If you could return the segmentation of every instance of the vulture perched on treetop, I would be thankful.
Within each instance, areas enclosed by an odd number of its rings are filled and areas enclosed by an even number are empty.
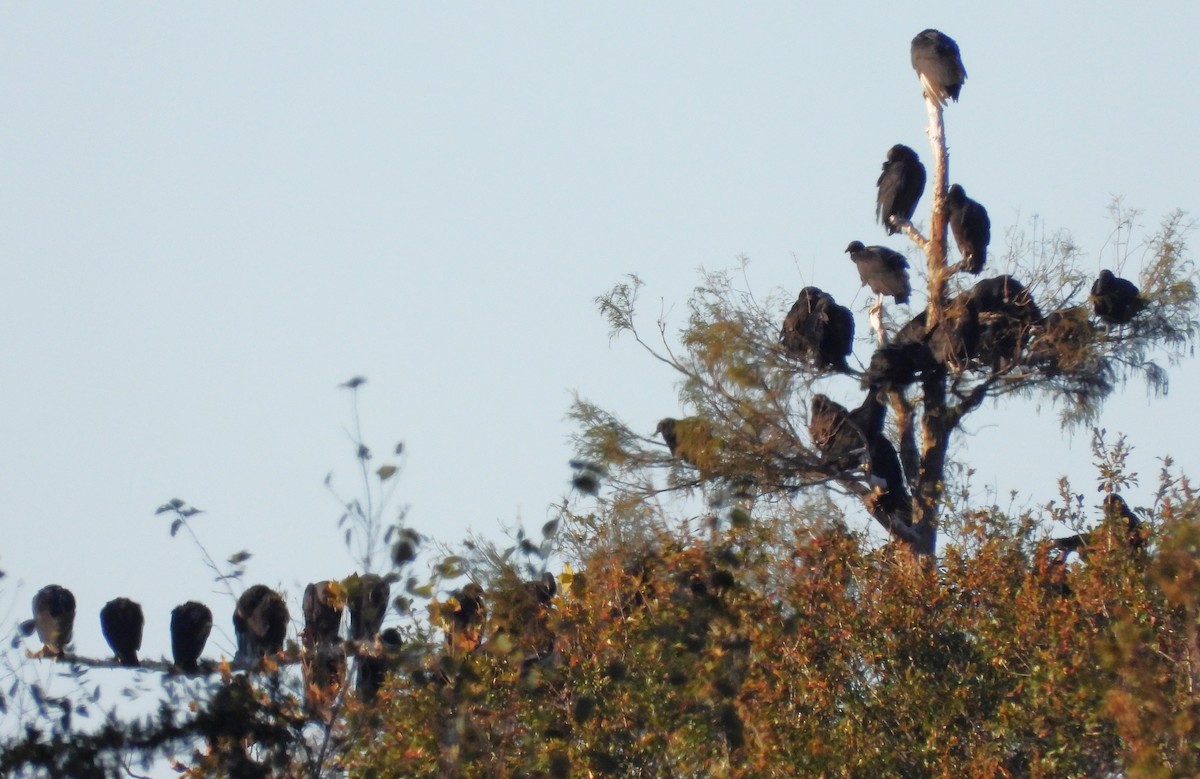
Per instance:
[[[1025,345],[1034,333],[1043,323],[1043,318],[1029,291],[1017,280],[1007,274],[979,281],[968,294],[977,309],[980,327],[978,356],[995,370],[1001,370],[1016,361]]]
[[[882,166],[882,172],[877,181],[877,218],[884,226],[888,235],[897,234],[901,229],[892,224],[891,216],[910,222],[926,184],[926,172],[915,151],[906,145],[896,144],[887,152],[887,159]]]
[[[302,603],[302,608],[305,621],[305,643],[330,644],[337,642],[346,596],[346,589],[339,583],[326,580],[309,584],[306,588]]]
[[[908,263],[904,256],[898,252],[883,246],[865,246],[859,241],[852,241],[845,251],[850,254],[857,267],[863,285],[869,286],[877,295],[891,295],[897,303],[907,303],[911,290],[908,272]]]
[[[100,619],[103,636],[115,655],[119,663],[124,666],[138,666],[137,654],[142,644],[144,617],[141,606],[128,598],[121,597],[108,602],[100,612]]]
[[[287,630],[289,615],[286,603],[281,595],[262,584],[250,587],[239,597],[233,617],[237,646],[236,659],[244,666],[254,665],[268,655],[276,654],[282,650]]]
[[[947,192],[947,202],[950,226],[963,259],[964,267],[968,272],[978,275],[985,265],[987,248],[990,241],[990,220],[985,208],[977,202],[967,197],[963,188],[955,183]]]
[[[831,367],[843,372],[850,371],[846,359],[852,349],[854,334],[854,318],[849,309],[836,303],[833,297],[818,288],[810,286],[802,289],[796,301],[785,318],[780,335],[780,341],[789,356],[810,360],[819,368]]]
[[[176,607],[171,613],[170,630],[173,662],[181,671],[194,673],[198,671],[198,661],[211,631],[213,616],[211,610],[202,603],[190,601]]]
[[[1119,325],[1129,323],[1140,309],[1143,302],[1138,298],[1139,292],[1138,287],[1126,279],[1114,275],[1110,270],[1104,269],[1092,286],[1090,298],[1096,316],[1108,325]]]
[[[967,76],[957,43],[949,37],[939,31],[932,29],[926,29],[913,38],[911,49],[911,62],[919,77],[925,95],[944,107],[949,97],[957,102],[961,88]]]
[[[390,603],[390,584],[380,576],[373,574],[360,575],[355,574],[345,580],[350,614],[350,638],[355,641],[372,641],[379,633]]]
[[[69,590],[58,585],[50,584],[37,591],[32,601],[35,628],[39,637],[43,644],[42,655],[48,657],[61,657],[66,647],[71,641],[76,605],[74,596]]]

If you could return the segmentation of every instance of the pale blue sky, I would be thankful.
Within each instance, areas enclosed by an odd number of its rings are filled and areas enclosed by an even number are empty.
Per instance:
[[[874,182],[887,148],[903,141],[928,158],[924,109],[907,50],[913,34],[933,25],[958,40],[970,78],[947,114],[953,178],[990,209],[997,258],[1007,228],[1038,213],[1050,228],[1067,227],[1098,269],[1111,194],[1145,210],[1149,226],[1174,207],[1200,214],[1196,145],[1199,5],[844,3],[815,10],[784,2],[741,3],[360,4],[348,7],[301,3],[7,4],[0,6],[0,322],[6,337],[0,380],[0,558],[9,623],[25,617],[34,590],[57,581],[78,596],[77,651],[105,655],[96,614],[106,600],[124,594],[147,609],[146,654],[166,652],[169,609],[188,598],[208,601],[226,632],[233,603],[215,590],[197,556],[152,510],[175,495],[208,510],[195,526],[215,556],[252,549],[247,581],[287,587],[296,613],[303,583],[352,571],[334,525],[339,510],[321,484],[328,470],[348,493],[354,466],[345,437],[350,405],[336,384],[361,373],[365,434],[380,452],[402,439],[410,450],[400,492],[416,530],[450,542],[521,519],[536,529],[569,482],[566,412],[574,389],[652,430],[657,418],[677,411],[671,375],[624,340],[612,344],[591,300],[629,271],[643,277],[649,323],[662,305],[680,325],[698,267],[727,268],[747,254],[756,290],[816,283],[860,309],[866,301],[843,249],[853,239],[907,249],[873,223]],[[1035,418],[1029,404],[974,416],[963,448],[985,483],[1047,501],[1061,472],[1090,479],[1087,432],[1063,438],[1051,411]],[[1138,469],[1151,478],[1161,453],[1195,469],[1197,414],[1188,399],[1200,373],[1194,363],[1174,373],[1174,393],[1151,404],[1138,384],[1108,408],[1103,424],[1132,434]],[[1000,445],[1015,424],[1039,428],[1030,448]],[[209,652],[231,650],[215,634]],[[852,381],[829,391],[855,395]]]

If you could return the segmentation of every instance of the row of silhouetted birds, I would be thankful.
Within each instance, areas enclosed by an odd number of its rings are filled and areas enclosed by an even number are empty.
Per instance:
[[[1045,333],[1049,342],[1067,342],[1089,326],[1082,309],[1066,309],[1043,317],[1026,286],[1008,274],[982,280],[948,303],[939,322],[928,329],[926,312],[919,313],[874,353],[861,379],[869,393],[860,408],[849,410],[822,394],[813,396],[809,432],[830,470],[848,470],[866,463],[869,475],[884,487],[875,497],[890,514],[908,512],[909,500],[897,451],[882,435],[886,409],[880,394],[887,389],[906,386],[943,367],[958,372],[973,366],[1002,370],[1014,364],[1035,334]],[[819,369],[854,374],[847,361],[853,347],[855,329],[853,313],[822,289],[810,286],[803,288],[781,326],[780,341],[784,352]],[[890,236],[899,232],[912,218],[926,185],[926,171],[915,151],[900,143],[890,149],[877,182],[876,217]],[[911,60],[926,96],[944,106],[949,98],[957,102],[966,74],[956,42],[932,28],[919,33],[912,41]],[[955,183],[946,193],[948,223],[963,260],[951,269],[979,275],[985,266],[991,233],[987,210]],[[889,247],[853,242],[846,249],[858,270],[862,284],[881,296],[906,304],[911,293],[907,259]],[[1129,324],[1143,307],[1137,286],[1105,269],[1092,286],[1089,299],[1095,316],[1108,327]],[[666,418],[657,427],[673,456],[678,456],[682,420]]]
[[[344,603],[350,612],[349,639],[356,642],[373,641],[379,634],[389,606],[390,586],[387,580],[377,575],[355,575],[342,582],[323,581],[308,585],[303,597],[304,628],[300,638],[305,646],[338,643]],[[232,619],[237,646],[235,662],[247,668],[283,650],[290,618],[288,607],[282,594],[264,585],[253,585],[239,596]],[[33,620],[28,632],[35,630],[42,644],[42,657],[62,658],[72,638],[76,614],[76,601],[71,591],[54,583],[39,590],[32,600]],[[170,624],[172,663],[181,671],[195,673],[213,625],[212,611],[203,603],[189,601],[172,610]],[[141,605],[122,596],[108,602],[100,611],[101,631],[120,665],[137,666],[145,620]]]

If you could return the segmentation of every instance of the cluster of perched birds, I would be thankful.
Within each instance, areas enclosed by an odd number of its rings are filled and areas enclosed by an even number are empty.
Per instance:
[[[783,322],[779,338],[784,353],[817,369],[859,375],[868,395],[861,406],[851,411],[822,394],[813,396],[809,429],[812,440],[832,470],[847,470],[864,464],[873,481],[885,485],[877,497],[889,514],[910,510],[902,469],[895,447],[882,436],[886,410],[881,396],[887,389],[902,388],[933,372],[947,369],[958,373],[973,367],[1001,371],[1017,363],[1036,335],[1044,333],[1046,342],[1069,339],[1088,326],[1082,309],[1068,309],[1043,317],[1026,286],[1008,274],[982,280],[947,303],[939,320],[930,328],[925,310],[903,326],[888,343],[880,327],[881,346],[875,350],[865,370],[857,373],[849,365],[855,334],[854,315],[830,294],[814,286],[804,287]],[[908,227],[926,186],[926,171],[914,149],[899,143],[889,150],[877,182],[876,217],[890,236]],[[939,31],[928,28],[912,40],[911,61],[927,98],[941,107],[958,98],[966,76],[957,43]],[[946,216],[962,260],[948,270],[979,275],[985,267],[992,226],[985,207],[968,196],[961,184],[953,184],[946,193]],[[885,295],[906,304],[912,292],[906,256],[888,247],[854,241],[845,249],[856,266],[862,283],[879,296],[872,313],[880,311]],[[1136,285],[1103,269],[1090,290],[1092,313],[1108,327],[1127,325],[1143,307]],[[658,428],[673,456],[677,453],[682,420],[662,419]]]
[[[386,578],[373,574],[353,575],[341,581],[324,580],[307,585],[302,602],[304,626],[300,633],[300,661],[305,680],[305,697],[310,709],[329,720],[333,698],[346,682],[347,648],[358,657],[356,688],[363,699],[373,700],[389,669],[390,655],[403,644],[399,630],[381,628],[390,607],[390,584]],[[290,620],[288,606],[282,594],[262,584],[249,587],[238,597],[232,620],[237,644],[233,663],[240,668],[253,669],[283,653]],[[35,632],[42,643],[40,657],[64,659],[73,634],[76,614],[76,599],[69,589],[53,583],[38,590],[32,601],[33,617],[25,632]],[[201,656],[214,623],[211,610],[204,604],[190,601],[173,609],[170,625],[173,666],[179,673],[195,673],[212,670],[213,664],[201,669]],[[138,667],[145,620],[140,604],[123,597],[109,601],[100,611],[101,631],[120,666]],[[478,584],[471,583],[451,592],[445,610],[447,647],[477,647],[482,637],[486,593]],[[539,611],[548,607],[557,594],[557,581],[549,571],[539,579],[523,583],[522,592]],[[341,638],[344,611],[349,610],[348,639]]]

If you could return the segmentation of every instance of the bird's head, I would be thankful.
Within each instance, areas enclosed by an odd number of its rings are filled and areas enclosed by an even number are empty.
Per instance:
[[[965,191],[962,186],[958,184],[953,184],[947,192],[947,201],[951,203],[960,203],[964,202],[966,198]]]
[[[861,251],[865,249],[864,244],[860,241],[857,240],[850,243],[844,252],[853,253]]]

